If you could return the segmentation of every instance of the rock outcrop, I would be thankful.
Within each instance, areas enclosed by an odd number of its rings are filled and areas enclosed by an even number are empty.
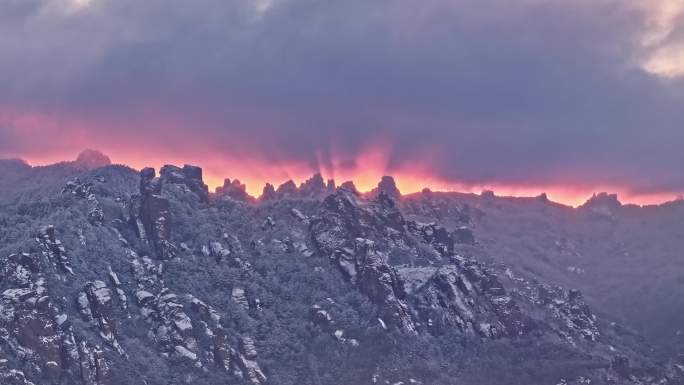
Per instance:
[[[65,248],[61,241],[56,236],[56,230],[53,224],[42,228],[36,241],[40,244],[42,253],[45,258],[53,263],[54,266],[62,273],[73,275],[73,270],[70,265],[69,258]]]
[[[393,199],[397,199],[401,198],[401,193],[396,185],[394,178],[390,176],[383,176],[375,189],[371,192],[371,196],[375,196],[381,194],[379,193],[384,193],[388,196]]]
[[[294,198],[298,196],[298,189],[296,185],[292,180],[288,180],[288,181],[280,185],[276,190],[276,195],[278,199],[289,198]]]
[[[335,183],[332,179],[327,181],[327,185],[320,173],[316,173],[309,179],[300,185],[299,190],[299,195],[303,198],[321,198],[326,196],[329,194],[334,193],[335,189]]]
[[[93,191],[93,184],[90,182],[82,183],[78,178],[68,182],[67,183],[61,193],[70,193],[82,199],[86,199],[89,205],[88,220],[95,225],[102,225],[105,219],[102,206],[99,200]]]
[[[595,216],[612,220],[615,220],[615,215],[622,206],[618,198],[617,194],[610,194],[603,192],[595,194],[581,206],[578,208]]]
[[[263,189],[262,193],[260,197],[260,200],[265,201],[270,201],[276,199],[277,197],[276,191],[273,185],[269,183],[266,183]]]
[[[377,237],[380,232],[388,230],[401,231],[404,225],[403,219],[391,200],[381,193],[376,204],[369,205],[361,200],[353,193],[342,190],[336,194],[328,196],[323,203],[325,212],[318,218],[314,219],[310,226],[313,238],[320,253],[330,259],[339,269],[343,275],[360,289],[377,307],[379,316],[384,322],[410,333],[415,332],[415,326],[403,300],[405,296],[403,285],[396,272],[388,263],[387,255],[378,251],[374,242],[366,237]]]
[[[170,242],[171,216],[169,200],[161,196],[162,190],[162,180],[155,177],[155,170],[150,168],[145,168],[140,173],[140,195],[133,196],[131,200],[131,218],[139,236],[142,240],[152,246],[158,258],[165,260],[173,257],[175,248]],[[165,172],[167,180],[178,180],[185,181],[185,177],[173,169],[167,168]],[[177,177],[181,179],[172,179]]]
[[[521,383],[529,384],[672,385],[682,384],[678,362],[662,363],[639,336],[596,312],[580,291],[549,284],[525,266],[502,264],[490,253],[493,223],[481,221],[510,209],[502,198],[467,195],[457,205],[450,194],[435,192],[402,196],[388,178],[374,193],[361,194],[349,182],[339,187],[316,174],[298,188],[291,181],[276,190],[271,186],[260,199],[243,204],[245,188],[239,181],[229,181],[213,196],[207,196],[200,168],[164,166],[158,179],[154,169],[133,170],[117,166],[77,172],[62,166],[68,175],[55,184],[21,198],[22,206],[12,210],[0,207],[0,383],[30,385],[114,385],[143,382],[152,385],[189,383],[212,384],[384,384]],[[522,203],[548,214],[554,204],[531,198]],[[581,244],[574,240],[573,253],[562,254],[579,265]],[[578,216],[607,229],[615,226],[579,212]],[[556,236],[548,242],[549,253],[568,243]],[[617,212],[616,219],[633,208],[626,207]],[[103,215],[91,213],[97,206]]]
[[[181,168],[171,165],[165,165],[160,170],[160,175],[161,183],[165,183],[179,185],[183,186],[195,194],[204,202],[208,202],[209,196],[208,187],[203,181],[203,172],[200,167],[189,165],[185,165]]]
[[[0,303],[0,347],[9,347],[10,351],[18,360],[10,362],[5,359],[0,359],[0,378],[4,383],[17,384],[50,383],[59,378],[63,378],[67,382],[80,380],[84,385],[109,385],[111,379],[108,360],[97,347],[92,350],[90,342],[83,337],[75,334],[62,301],[53,298],[48,287],[45,271],[55,267],[45,265],[34,255],[22,253],[10,255],[3,261]]]
[[[248,202],[254,199],[247,193],[246,189],[246,185],[241,183],[238,179],[230,180],[228,178],[224,180],[224,184],[216,189],[216,194],[220,196],[225,196],[237,201]]]

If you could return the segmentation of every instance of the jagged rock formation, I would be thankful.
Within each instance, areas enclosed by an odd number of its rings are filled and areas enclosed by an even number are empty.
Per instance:
[[[165,183],[181,185],[198,195],[199,198],[203,201],[208,201],[208,188],[204,183],[202,177],[202,169],[196,166],[188,165],[184,165],[182,169],[171,165],[166,165],[161,168],[160,175],[161,180]]]
[[[252,200],[252,199],[246,191],[246,185],[242,184],[237,178],[232,181],[229,179],[225,179],[223,186],[216,188],[216,194],[220,196],[225,196],[235,200],[246,202]]]
[[[541,321],[522,311],[514,297],[528,302],[529,306],[552,306],[557,325],[545,318],[545,327],[555,331],[556,336],[571,340],[577,336],[596,341],[600,335],[593,318],[580,293],[573,291],[567,293],[543,286],[532,288],[525,281],[525,290],[521,289],[516,281],[512,282],[516,295],[511,295],[498,277],[505,275],[474,261],[454,254],[454,242],[462,236],[463,226],[452,233],[435,224],[424,224],[405,220],[392,199],[383,192],[373,202],[364,201],[355,194],[343,190],[323,201],[324,212],[311,225],[312,236],[321,254],[327,255],[345,277],[357,286],[377,306],[379,319],[383,326],[393,326],[410,333],[422,330],[438,335],[457,329],[466,335],[488,338],[515,337],[531,333]],[[436,252],[422,262],[395,267],[390,265],[387,253],[380,250],[403,249],[419,253],[420,244],[429,244]]]
[[[299,195],[304,198],[320,198],[332,193],[335,191],[335,183],[333,179],[326,181],[325,183],[320,173],[317,173],[309,179],[300,185],[299,190]]]
[[[139,238],[153,248],[158,258],[165,260],[173,257],[175,247],[169,242],[171,223],[170,203],[168,199],[161,196],[162,190],[162,178],[156,178],[155,169],[147,168],[140,171],[140,194],[132,196],[131,201],[130,221],[135,225]],[[185,183],[186,179],[178,170],[169,167],[165,169],[164,179],[170,183]]]
[[[334,192],[336,188],[334,180],[329,180],[326,182],[320,174],[316,173],[312,177],[300,184],[299,188],[291,179],[287,181],[276,188],[268,182],[264,187],[262,193],[259,199],[263,202],[284,199],[321,199],[329,194]],[[246,201],[252,199],[240,199]]]
[[[82,383],[87,385],[110,384],[109,362],[102,356],[99,347],[79,334],[75,333],[66,311],[66,304],[61,299],[55,299],[51,296],[45,272],[54,269],[33,255],[26,253],[9,255],[3,262],[3,290],[0,302],[0,337],[4,346],[9,348],[8,352],[13,361],[4,360],[5,370],[0,370],[0,378],[11,383],[23,384],[53,383],[62,378],[67,383]]]
[[[259,198],[263,201],[268,201],[273,200],[277,198],[276,191],[274,187],[274,186],[267,182],[263,189],[262,194]]]
[[[288,181],[280,185],[276,190],[276,195],[279,199],[286,198],[295,198],[298,194],[298,190],[296,184],[292,180],[288,180]]]
[[[353,192],[358,193],[358,191],[353,181],[344,181],[339,187],[340,189],[344,189]]]
[[[394,179],[390,176],[383,176],[377,186],[370,194],[371,196],[375,196],[381,193],[385,193],[388,196],[393,199],[397,199],[401,197],[401,193],[398,188]]]
[[[92,224],[102,224],[105,219],[104,216],[104,212],[101,204],[94,193],[92,192],[93,188],[93,183],[89,182],[83,183],[77,178],[68,182],[62,191],[62,193],[71,193],[80,198],[87,200],[89,204],[88,219]]]
[[[480,225],[485,208],[478,203],[458,204],[434,192],[403,198],[393,182],[385,178],[376,192],[361,194],[348,182],[339,187],[316,174],[298,188],[292,181],[277,188],[267,187],[259,201],[247,197],[242,183],[228,180],[216,194],[208,194],[200,168],[164,166],[159,176],[149,167],[139,173],[113,165],[90,171],[68,170],[26,207],[1,206],[0,283],[0,382],[11,384],[109,385],[134,384],[391,384],[680,384],[682,374],[676,361],[661,362],[638,336],[606,316],[598,316],[583,293],[532,277],[523,269],[493,261],[487,253],[491,243]],[[575,250],[567,240],[554,247]],[[552,204],[535,199],[534,205]]]
[[[610,194],[603,192],[598,194],[595,194],[580,207],[580,209],[596,216],[614,220],[614,214],[622,205],[618,199],[617,194]]]

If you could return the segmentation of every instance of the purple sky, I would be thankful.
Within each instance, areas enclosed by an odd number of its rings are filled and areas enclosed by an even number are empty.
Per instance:
[[[37,162],[72,156],[84,147],[99,148],[119,161],[137,165],[155,159],[193,161],[227,177],[246,174],[240,167],[248,163],[251,175],[272,176],[269,166],[287,164],[290,169],[313,171],[351,167],[360,172],[368,155],[382,149],[383,172],[415,171],[439,180],[478,185],[613,187],[633,195],[663,193],[673,196],[684,191],[684,20],[682,1],[664,0],[423,0],[419,1],[317,0],[10,0],[0,2],[0,157],[21,157]]]

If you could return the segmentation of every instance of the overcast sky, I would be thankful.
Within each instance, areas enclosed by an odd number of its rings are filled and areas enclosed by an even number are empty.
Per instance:
[[[37,161],[75,154],[84,147],[99,148],[117,160],[134,164],[153,158],[186,159],[229,173],[242,162],[258,165],[290,163],[314,170],[360,162],[365,152],[382,150],[387,173],[417,166],[442,180],[481,184],[616,186],[635,194],[661,192],[676,194],[684,191],[684,25],[683,2],[676,0],[371,0],[0,0],[0,157],[20,157]]]

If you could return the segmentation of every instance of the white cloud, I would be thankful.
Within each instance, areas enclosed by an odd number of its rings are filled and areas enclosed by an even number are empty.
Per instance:
[[[658,45],[664,42],[670,35],[676,26],[678,18],[684,11],[684,3],[680,0],[649,0],[651,1],[639,2],[640,6],[644,8],[648,15],[646,27],[642,43],[646,46]]]
[[[650,73],[669,78],[684,76],[684,45],[680,44],[681,45],[666,45],[654,52],[644,64],[644,69]]]
[[[645,2],[639,2],[648,15],[642,41],[643,47],[648,50],[648,54],[642,64],[642,68],[652,74],[668,78],[684,76],[684,43],[672,37],[672,34],[681,22],[684,15],[684,1],[678,0],[652,0]]]

